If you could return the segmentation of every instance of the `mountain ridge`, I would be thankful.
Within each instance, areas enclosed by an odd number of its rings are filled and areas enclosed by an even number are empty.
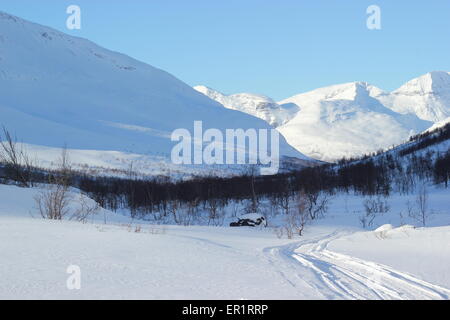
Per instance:
[[[295,95],[277,102],[281,109],[285,106],[295,106],[295,111],[281,123],[267,121],[286,137],[288,142],[301,152],[316,159],[326,161],[334,161],[344,157],[349,158],[391,147],[405,141],[410,137],[424,131],[435,123],[443,120],[450,116],[450,73],[442,71],[434,71],[409,81],[396,90],[388,92],[363,81],[351,82],[324,87]],[[247,108],[241,108],[236,101],[233,108],[257,116],[254,110]],[[271,115],[259,116],[266,120]]]

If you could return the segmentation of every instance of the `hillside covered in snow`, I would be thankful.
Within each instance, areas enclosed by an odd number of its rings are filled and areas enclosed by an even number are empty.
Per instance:
[[[5,126],[23,142],[37,146],[62,148],[65,144],[69,149],[111,151],[148,155],[168,158],[175,143],[171,141],[171,134],[175,129],[183,128],[193,132],[194,121],[202,121],[204,130],[212,127],[221,130],[238,128],[271,129],[267,123],[252,116],[224,108],[216,102],[204,96],[170,74],[122,54],[105,49],[85,39],[77,38],[5,13],[0,12],[0,125]],[[284,138],[280,136],[280,155],[308,159],[285,142]]]

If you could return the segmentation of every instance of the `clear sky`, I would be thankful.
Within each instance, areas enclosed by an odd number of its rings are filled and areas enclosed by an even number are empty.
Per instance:
[[[413,1],[409,0],[343,0],[339,1],[323,0],[147,0],[0,0],[0,10],[49,26],[70,34],[87,38],[107,48],[121,52],[165,70],[191,85],[204,84],[225,93],[250,92],[263,94],[280,99],[323,86],[353,81],[366,81],[385,90],[393,90],[408,80],[428,72],[438,70],[450,71],[450,0]],[[82,12],[82,29],[70,31],[66,27],[66,7],[71,4],[80,5]],[[366,27],[367,7],[374,4],[381,8],[381,30],[370,30]]]

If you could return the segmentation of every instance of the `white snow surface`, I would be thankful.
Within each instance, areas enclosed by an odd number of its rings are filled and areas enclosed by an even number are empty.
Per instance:
[[[5,299],[318,299],[450,299],[450,278],[448,270],[450,263],[450,216],[448,210],[448,191],[436,189],[430,195],[430,202],[437,213],[427,228],[415,228],[411,226],[386,228],[382,231],[366,231],[358,227],[356,210],[361,206],[361,196],[341,195],[333,199],[333,208],[328,216],[307,228],[303,237],[290,240],[277,238],[271,228],[232,228],[226,227],[154,225],[104,210],[84,224],[76,222],[42,220],[36,214],[33,198],[39,190],[0,185],[0,298]],[[388,223],[394,226],[400,226],[397,214],[406,198],[398,196],[389,199],[394,210],[379,219],[374,226]],[[70,275],[66,271],[69,265],[79,266],[81,271],[81,290],[69,290],[65,284]],[[276,225],[276,217],[269,218],[269,225]]]
[[[249,168],[245,166],[225,165],[192,165],[174,164],[168,161],[167,157],[161,154],[140,154],[116,151],[85,150],[73,149],[68,149],[66,152],[67,159],[72,169],[78,171],[94,176],[110,176],[127,178],[131,174],[135,176],[151,178],[160,177],[167,177],[174,181],[177,180],[186,180],[195,177],[205,176],[226,177],[241,175]],[[28,154],[30,158],[35,162],[34,165],[40,168],[58,170],[60,166],[62,148],[47,147],[20,143],[17,145]]]

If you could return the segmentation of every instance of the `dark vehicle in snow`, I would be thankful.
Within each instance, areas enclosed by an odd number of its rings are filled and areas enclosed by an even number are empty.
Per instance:
[[[238,216],[238,221],[230,223],[230,227],[239,227],[248,226],[252,227],[261,226],[267,227],[267,222],[264,216],[254,213],[250,213],[252,214],[246,214],[239,217]]]

